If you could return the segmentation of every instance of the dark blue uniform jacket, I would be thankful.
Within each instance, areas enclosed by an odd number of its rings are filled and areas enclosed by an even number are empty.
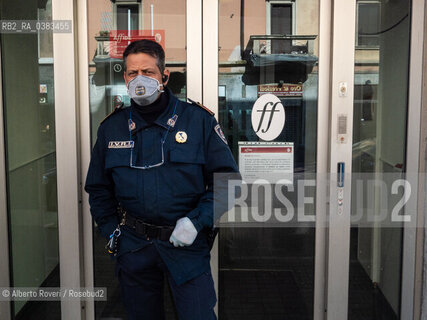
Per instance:
[[[117,111],[106,119],[99,127],[97,141],[94,147],[87,177],[85,189],[89,194],[89,200],[92,214],[102,235],[108,238],[119,223],[117,211],[118,204],[129,213],[151,224],[174,226],[177,220],[185,216],[189,217],[199,232],[195,242],[190,246],[177,248],[167,241],[152,239],[175,281],[179,284],[183,283],[209,270],[210,255],[205,231],[213,226],[213,175],[217,172],[238,172],[237,166],[227,144],[223,139],[216,120],[213,115],[201,107],[180,101],[169,91],[169,105],[154,123],[148,125],[132,106]],[[118,256],[130,251],[137,250],[149,244],[149,241],[136,234],[128,227],[122,225]],[[163,146],[164,164],[147,170],[135,169],[130,166],[132,151],[132,165],[141,167],[159,164],[162,160],[162,139],[166,139]],[[175,135],[179,132],[184,132],[187,137],[185,143],[178,143]]]

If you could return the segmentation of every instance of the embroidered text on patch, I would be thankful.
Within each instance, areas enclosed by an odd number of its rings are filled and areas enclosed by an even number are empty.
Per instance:
[[[108,148],[133,148],[134,144],[134,141],[110,141],[108,145]]]

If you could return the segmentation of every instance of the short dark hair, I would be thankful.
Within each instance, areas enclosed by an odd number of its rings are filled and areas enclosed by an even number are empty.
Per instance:
[[[125,72],[126,70],[126,60],[128,55],[130,54],[145,53],[157,59],[157,65],[162,75],[165,69],[165,53],[161,45],[154,41],[145,39],[136,41],[129,44],[124,51],[123,55],[124,67]]]

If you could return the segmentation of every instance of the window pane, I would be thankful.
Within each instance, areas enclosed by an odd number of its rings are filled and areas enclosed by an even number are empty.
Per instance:
[[[53,58],[52,33],[35,34],[0,34],[2,62],[3,102],[4,110],[6,151],[8,211],[11,273],[11,287],[59,287],[58,211],[57,194],[55,123],[54,79],[53,60],[45,61],[38,58]],[[23,20],[51,19],[51,1],[19,1],[9,2],[1,1],[0,6],[0,19]],[[12,301],[13,317],[20,319],[57,319],[61,318],[60,301],[28,301]]]
[[[273,4],[271,7],[271,34],[285,34],[289,35],[292,34],[292,5],[277,5]],[[292,44],[290,40],[273,40],[271,43],[272,49],[272,53],[289,53]]]
[[[353,129],[352,194],[351,212],[353,220],[351,226],[350,241],[349,300],[348,311],[349,319],[400,319],[400,296],[402,273],[403,228],[398,223],[389,224],[385,222],[390,220],[391,210],[396,204],[396,199],[384,190],[391,190],[391,183],[404,177],[405,171],[407,116],[408,108],[407,104],[410,28],[410,16],[411,0],[381,1],[381,11],[378,3],[366,4],[365,2],[358,4],[359,16],[357,29],[359,33],[359,43],[372,46],[367,50],[359,46],[355,48],[355,75]],[[360,35],[361,32],[372,33],[379,31],[385,31],[372,38]],[[385,184],[372,188],[372,181],[380,182]],[[378,222],[373,222],[373,213]],[[401,193],[395,197],[400,199]]]
[[[118,5],[117,8],[117,29],[120,30],[138,30],[139,26],[138,21],[139,16],[138,12],[139,6],[137,5]]]

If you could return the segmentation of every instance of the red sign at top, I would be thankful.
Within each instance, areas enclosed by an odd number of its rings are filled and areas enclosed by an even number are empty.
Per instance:
[[[241,149],[241,153],[292,153],[292,147],[242,147]]]
[[[145,39],[155,41],[161,45],[165,49],[165,30],[110,30],[110,57],[113,58],[120,59],[123,57],[123,53],[126,47],[132,42]]]

